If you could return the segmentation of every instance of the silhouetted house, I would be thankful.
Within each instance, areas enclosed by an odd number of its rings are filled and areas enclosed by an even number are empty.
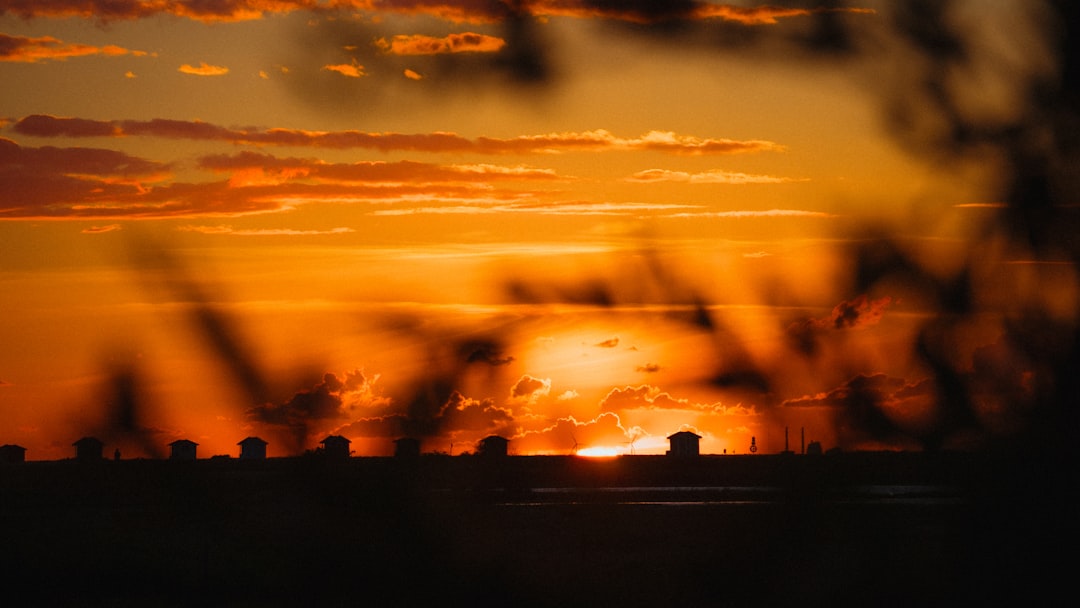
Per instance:
[[[258,437],[248,437],[238,442],[240,449],[239,459],[262,460],[266,458],[266,448],[269,443]]]
[[[823,451],[821,443],[817,441],[810,441],[806,448],[805,455],[822,455]]]
[[[407,437],[395,440],[395,457],[400,458],[417,458],[420,454],[420,441],[415,438]]]
[[[675,456],[699,456],[699,444],[701,437],[695,433],[688,431],[681,431],[667,437],[669,441],[669,449],[666,455]]]
[[[347,459],[350,455],[350,447],[351,441],[344,437],[336,435],[332,435],[327,437],[320,442],[323,447],[324,455],[329,458],[336,459]]]
[[[192,461],[196,460],[196,449],[198,444],[192,441],[185,439],[181,439],[167,444],[171,447],[170,460],[187,461]]]
[[[72,444],[76,449],[76,459],[85,462],[92,462],[101,461],[104,446],[103,442],[96,438],[92,437],[83,437]]]
[[[478,447],[478,454],[487,457],[505,457],[508,452],[508,446],[509,440],[500,436],[492,435],[480,440]]]
[[[25,462],[25,454],[26,448],[16,445],[10,444],[6,444],[0,447],[0,463],[12,464],[16,464]]]

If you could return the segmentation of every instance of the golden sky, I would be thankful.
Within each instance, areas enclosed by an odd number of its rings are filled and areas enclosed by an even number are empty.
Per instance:
[[[943,392],[914,338],[942,305],[920,282],[857,281],[858,252],[886,242],[928,276],[950,281],[965,269],[974,239],[1000,264],[972,270],[981,298],[974,314],[951,334],[950,355],[963,372],[1000,350],[1003,311],[1017,302],[1006,286],[1025,285],[1038,305],[1071,322],[1076,300],[1074,270],[985,239],[1005,192],[995,149],[976,149],[944,159],[919,147],[934,117],[900,115],[922,103],[914,79],[930,60],[889,29],[901,18],[880,2],[792,2],[778,8],[751,2],[426,1],[227,0],[212,2],[0,1],[0,428],[0,442],[27,446],[29,459],[66,458],[77,438],[94,433],[132,457],[158,455],[176,438],[196,440],[200,456],[237,453],[240,438],[262,435],[272,456],[300,453],[331,433],[348,436],[357,455],[389,455],[396,437],[421,436],[424,451],[469,452],[484,435],[502,434],[517,455],[606,447],[620,453],[664,453],[668,435],[687,428],[701,434],[703,453],[745,453],[752,437],[766,453],[784,449],[784,428],[829,447],[919,447]],[[1056,67],[1038,16],[1017,1],[980,9],[965,1],[943,19],[963,25],[975,62],[951,81],[956,104],[983,123],[1006,124],[1024,112],[1020,88]],[[867,395],[892,431],[886,438],[848,415],[855,395]],[[983,431],[998,421],[992,404],[981,407]]]

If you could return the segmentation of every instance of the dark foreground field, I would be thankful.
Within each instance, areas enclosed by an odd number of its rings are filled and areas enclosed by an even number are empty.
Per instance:
[[[309,459],[177,463],[161,461],[28,463],[0,468],[0,605],[261,606],[457,605],[548,606],[689,606],[942,605],[977,601],[1026,604],[1055,596],[1067,568],[1055,555],[1074,544],[1072,510],[1044,467],[959,455],[847,454],[822,456],[705,457],[683,461],[660,457],[625,457],[621,459],[426,457],[411,462],[361,457],[338,463]]]

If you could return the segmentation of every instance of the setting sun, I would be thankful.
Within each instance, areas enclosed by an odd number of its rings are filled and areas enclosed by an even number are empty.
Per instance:
[[[608,458],[618,456],[620,453],[618,449],[611,447],[595,446],[597,447],[590,447],[579,450],[575,453],[579,456],[591,458]]]

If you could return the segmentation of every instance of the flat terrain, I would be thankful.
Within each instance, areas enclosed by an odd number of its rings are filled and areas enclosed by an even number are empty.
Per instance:
[[[29,463],[0,467],[0,576],[11,605],[266,606],[429,604],[530,606],[643,605],[942,605],[964,601],[1030,601],[1051,595],[1058,577],[1055,551],[1071,546],[1071,508],[1052,500],[1059,493],[1033,462],[1015,463],[961,454],[864,453],[819,456],[627,457],[605,460],[564,457],[424,457],[409,461],[373,457],[330,462],[313,458],[181,462],[153,461]]]

